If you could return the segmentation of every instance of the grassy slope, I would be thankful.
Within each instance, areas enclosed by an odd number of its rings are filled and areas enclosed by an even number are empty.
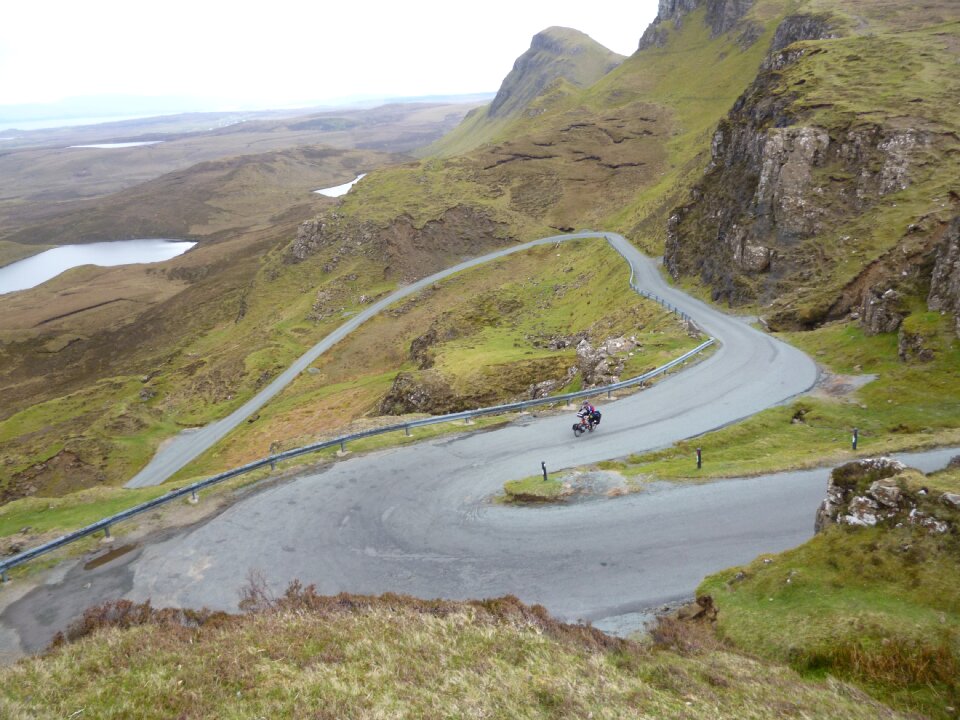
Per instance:
[[[78,711],[97,718],[246,717],[388,718],[399,717],[646,718],[753,718],[822,716],[826,709],[832,718],[900,717],[841,683],[803,681],[792,671],[719,650],[689,655],[617,641],[586,629],[559,625],[538,608],[525,608],[512,599],[467,603],[427,603],[395,597],[311,599],[296,599],[280,608],[238,618],[218,617],[200,627],[187,629],[174,622],[147,624],[125,630],[109,629],[43,656],[0,670],[0,712],[11,720],[67,716]]]
[[[666,450],[630,458],[618,468],[629,474],[677,479],[740,476],[793,468],[811,467],[861,456],[960,442],[960,405],[954,400],[960,396],[960,346],[946,317],[927,313],[935,329],[929,343],[936,349],[934,361],[905,363],[897,358],[897,337],[895,333],[867,336],[853,323],[834,324],[809,332],[788,334],[786,338],[815,357],[829,372],[847,375],[875,374],[878,378],[847,396],[832,397],[819,393],[762,412],[735,425],[678,444]],[[698,446],[703,448],[704,466],[699,473],[689,460]],[[852,428],[859,428],[858,453],[849,448]]]
[[[378,404],[399,370],[416,370],[409,356],[410,343],[435,324],[444,336],[457,327],[457,336],[438,342],[432,349],[436,365],[457,392],[475,400],[474,405],[491,404],[517,396],[500,386],[512,378],[525,386],[554,374],[560,379],[575,362],[574,350],[553,351],[535,346],[531,340],[586,331],[594,343],[622,334],[635,335],[643,346],[625,360],[624,376],[635,375],[676,356],[696,343],[660,308],[632,293],[626,285],[627,272],[619,256],[600,239],[535,249],[458,275],[369,322],[312,365],[316,371],[303,374],[261,411],[255,422],[242,424],[229,437],[178,475],[180,479],[206,476],[269,454],[363,427],[398,422],[396,417],[376,417]],[[0,443],[15,449],[17,437],[36,439],[37,455],[27,455],[14,470],[66,449],[77,452],[89,446],[110,457],[105,484],[124,481],[149,458],[158,443],[184,425],[204,422],[227,413],[257,389],[262,372],[270,375],[344,320],[340,311],[317,323],[307,319],[314,293],[304,293],[292,283],[264,283],[272,294],[256,293],[240,326],[230,320],[183,346],[172,369],[144,383],[140,377],[115,378],[95,389],[37,405],[0,424]],[[104,515],[146,499],[137,494],[103,487],[97,493],[81,492],[53,503],[63,511],[50,515],[42,498],[15,500],[0,515],[0,536],[15,533],[22,528],[70,530],[96,516],[98,502]],[[326,301],[351,313],[361,307],[347,277],[364,272],[364,260],[339,267],[333,279],[345,292]],[[56,477],[41,497],[76,491],[76,465],[50,466]],[[333,287],[332,279],[315,275],[322,256],[286,270],[319,287]],[[231,363],[234,342],[265,345],[270,350],[250,353],[242,367]],[[352,447],[354,451],[406,440],[386,435]],[[60,440],[58,434],[75,422],[84,424],[83,436]],[[105,396],[114,398],[108,412],[95,409]],[[157,395],[144,402],[139,395],[146,386]],[[176,378],[192,366],[193,382]],[[450,429],[418,431],[418,439]],[[509,315],[501,316],[500,307],[510,307]],[[263,274],[269,278],[272,260]],[[580,389],[578,377],[570,389]]]
[[[428,215],[436,217],[449,200],[439,194],[454,190],[459,198],[498,208],[502,212],[519,209],[553,227],[595,227],[622,231],[651,253],[662,251],[667,215],[706,166],[713,129],[754,77],[785,4],[767,2],[754,9],[750,17],[767,27],[760,38],[744,51],[729,36],[711,37],[701,9],[689,15],[664,48],[650,48],[633,55],[591,87],[581,91],[569,83],[558,82],[529,106],[528,112],[508,119],[486,117],[484,108],[476,111],[436,149],[437,157],[423,162],[414,172],[407,168],[396,172],[419,184],[412,214],[430,208]],[[387,217],[405,211],[405,195],[395,194],[396,178],[374,196],[354,197],[355,204],[377,201],[377,213]],[[497,165],[513,154],[524,156],[526,161]]]
[[[624,377],[642,373],[696,345],[668,314],[631,292],[626,285],[627,272],[619,256],[600,239],[534,249],[458,275],[398,304],[365,325],[313,364],[315,372],[303,374],[261,411],[257,422],[239,427],[219,447],[180,473],[180,477],[208,474],[264,455],[271,444],[284,449],[310,443],[377,414],[376,407],[399,371],[418,372],[410,356],[410,343],[433,327],[442,339],[432,346],[433,372],[439,372],[469,407],[493,404],[524,395],[528,384],[554,376],[559,380],[576,361],[573,349],[557,351],[535,346],[533,341],[585,331],[594,343],[619,335],[635,335],[643,347],[625,360]]]
[[[516,146],[507,147],[508,152],[525,152],[535,145],[522,137],[536,132],[533,142],[561,143],[555,159],[499,165],[495,150],[466,158],[435,160],[373,173],[345,199],[338,212],[384,225],[399,215],[409,216],[416,228],[440,217],[445,209],[464,203],[484,207],[521,238],[551,231],[547,224],[597,221],[621,206],[655,178],[656,168],[684,167],[698,151],[691,138],[699,138],[747,82],[760,57],[761,41],[746,53],[728,53],[719,60],[731,80],[727,85],[697,81],[696,67],[723,55],[726,40],[709,41],[700,22],[685,22],[679,41],[697,49],[673,55],[657,50],[649,67],[635,58],[629,71],[620,71],[581,101],[579,91],[569,85],[557,87],[539,102],[551,111],[515,125]],[[60,451],[66,436],[91,465],[103,464],[88,457],[104,435],[110,437],[100,457],[110,457],[109,477],[123,475],[143,463],[151,445],[177,425],[201,423],[223,415],[255,391],[258,382],[303,349],[327,326],[312,327],[301,320],[317,289],[348,274],[316,278],[316,266],[285,267],[267,257],[256,280],[233,290],[216,327],[181,341],[167,361],[155,364],[161,371],[150,387],[160,392],[156,398],[141,403],[135,378],[147,368],[101,383],[89,397],[102,399],[109,415],[94,423],[93,433],[79,432],[80,420],[64,396],[32,412],[36,423],[25,417],[5,421],[3,432],[16,443],[14,473]],[[639,99],[646,90],[681,108],[670,158],[664,155],[659,119],[670,125],[662,108]],[[350,286],[369,293],[383,282],[373,279],[378,270],[369,266],[352,270],[360,277]],[[676,98],[672,88],[684,80],[695,81],[688,94]],[[637,168],[608,169],[600,162],[640,162]],[[247,315],[237,324],[229,316],[231,308],[247,307]],[[712,111],[696,114],[691,108],[709,98]],[[601,161],[574,162],[579,153],[595,154]],[[572,134],[568,129],[582,120],[592,127]],[[55,420],[52,433],[38,430],[48,420]],[[649,77],[664,77],[650,88]]]
[[[697,592],[711,593],[720,609],[718,629],[722,636],[760,656],[786,662],[810,677],[822,677],[827,674],[859,683],[877,697],[901,707],[934,717],[955,718],[960,696],[960,548],[955,532],[937,536],[907,525],[903,527],[880,526],[873,528],[832,527],[798,548],[775,556],[759,558],[745,568],[733,568],[706,579]],[[955,469],[925,477],[918,473],[904,476],[905,486],[915,491],[922,486],[955,492],[960,491],[960,471]],[[932,512],[957,524],[960,514],[936,503]]]

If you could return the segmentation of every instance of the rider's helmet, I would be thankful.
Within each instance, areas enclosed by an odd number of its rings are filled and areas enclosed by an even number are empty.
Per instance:
[[[590,403],[586,400],[585,399],[582,403],[581,408],[582,409],[586,410],[590,408]]]

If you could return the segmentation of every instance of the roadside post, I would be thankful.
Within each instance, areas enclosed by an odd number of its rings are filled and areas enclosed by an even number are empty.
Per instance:
[[[279,441],[273,441],[270,445],[268,452],[270,456],[274,456],[280,451],[281,445]],[[271,471],[276,471],[276,460],[271,457],[270,466]]]
[[[852,449],[857,451],[858,443],[858,428],[853,428],[853,432],[851,440],[852,444]]]
[[[702,465],[702,457],[701,446],[696,448],[697,470],[701,469]]]
[[[543,481],[547,482],[548,478],[547,470],[546,468],[545,461],[542,461],[541,464],[543,475]]]

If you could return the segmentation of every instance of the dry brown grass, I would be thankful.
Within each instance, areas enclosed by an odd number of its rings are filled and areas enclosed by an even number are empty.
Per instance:
[[[276,598],[255,581],[246,594],[248,613],[241,616],[154,609],[147,605],[115,603],[89,611],[70,638],[44,655],[0,671],[0,714],[12,720],[77,716],[104,718],[238,718],[261,717],[369,718],[443,717],[530,718],[682,718],[686,719],[822,717],[858,719],[900,717],[842,683],[804,683],[792,672],[719,650],[683,655],[609,637],[587,627],[566,625],[553,620],[541,607],[527,606],[511,597],[469,602],[425,601],[396,595],[324,597],[296,583]]]

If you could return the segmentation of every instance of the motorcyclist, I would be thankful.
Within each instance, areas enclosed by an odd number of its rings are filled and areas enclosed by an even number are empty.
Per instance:
[[[593,405],[586,400],[584,400],[576,416],[580,419],[582,424],[587,424],[592,428],[598,424],[600,414]]]

